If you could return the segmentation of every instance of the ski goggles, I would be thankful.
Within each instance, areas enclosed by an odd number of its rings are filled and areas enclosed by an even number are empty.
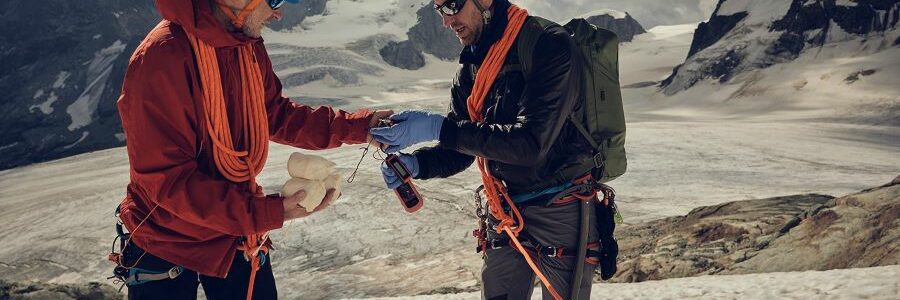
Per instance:
[[[458,14],[463,8],[467,0],[446,0],[443,4],[439,5],[435,4],[434,9],[439,13],[445,16],[454,16]]]

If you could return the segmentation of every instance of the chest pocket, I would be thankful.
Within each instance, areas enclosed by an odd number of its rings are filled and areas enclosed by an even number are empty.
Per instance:
[[[487,95],[485,100],[484,114],[488,123],[499,124],[511,124],[515,123],[522,108],[526,87],[526,83],[522,67],[518,64],[509,64],[504,66],[498,74],[496,79]],[[477,71],[477,67],[471,67],[473,78]]]

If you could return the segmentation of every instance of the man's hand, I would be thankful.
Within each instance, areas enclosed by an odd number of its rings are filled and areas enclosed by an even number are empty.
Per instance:
[[[383,176],[384,181],[389,189],[394,189],[398,187],[403,183],[400,177],[396,175],[392,168],[387,166],[386,162],[382,162],[381,169]],[[401,153],[398,157],[399,161],[404,164],[412,177],[418,176],[419,171],[419,165],[418,160],[415,156],[408,154],[403,154]]]
[[[391,110],[380,110],[374,112],[371,119],[370,118],[369,126],[370,130],[372,128],[378,127],[381,120],[389,117],[395,113]],[[374,139],[370,132],[367,136],[367,141],[371,145],[381,148],[383,145]]]
[[[336,189],[328,189],[323,199],[321,204],[315,208],[312,212],[308,212],[299,203],[304,200],[307,194],[305,190],[301,190],[283,200],[284,212],[284,221],[305,217],[324,209],[331,205],[333,201],[340,197],[340,194],[336,194]]]
[[[388,153],[394,153],[417,143],[435,140],[439,139],[441,130],[445,117],[439,114],[423,111],[404,111],[395,115],[391,116],[391,120],[395,122],[391,127],[373,128],[368,131],[377,141],[388,146],[384,151]]]

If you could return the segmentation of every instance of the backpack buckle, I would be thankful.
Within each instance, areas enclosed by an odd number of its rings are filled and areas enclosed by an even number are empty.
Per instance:
[[[170,269],[166,272],[169,279],[173,279],[179,276],[183,271],[183,267],[178,266]]]
[[[596,154],[594,154],[592,158],[594,165],[595,168],[598,169],[602,168],[604,164],[604,159],[601,152],[598,151]]]
[[[561,257],[563,256],[564,248],[562,247],[548,246],[544,246],[539,249],[540,254],[544,255],[544,256],[556,258],[557,257]]]

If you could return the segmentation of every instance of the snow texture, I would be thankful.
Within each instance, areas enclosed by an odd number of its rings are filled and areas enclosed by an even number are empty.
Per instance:
[[[605,9],[627,12],[647,29],[660,25],[673,25],[698,22],[707,19],[715,8],[717,0],[634,0],[628,1],[606,0],[556,0],[552,1],[540,0],[513,0],[512,2],[529,10],[529,13],[544,17],[562,23],[591,11]]]
[[[791,5],[791,1],[779,0],[727,0],[722,3],[716,15],[725,16],[743,12],[748,13],[748,17],[744,19],[745,25],[752,25],[767,24],[775,20],[781,19],[787,12]]]
[[[87,85],[81,94],[72,104],[67,107],[66,111],[71,117],[71,124],[67,127],[69,131],[74,131],[80,128],[88,125],[93,121],[96,110],[102,95],[106,89],[107,79],[112,71],[113,63],[124,51],[127,45],[120,40],[116,40],[113,44],[106,48],[97,51],[92,60],[86,63],[88,67],[87,72]]]
[[[868,268],[822,271],[791,272],[720,276],[705,276],[636,283],[596,284],[592,287],[591,299],[755,299],[761,300],[781,299],[898,299],[898,278],[900,278],[900,265]],[[449,300],[480,299],[479,293],[466,293],[464,294],[385,298],[373,298],[383,300],[415,300],[444,299]],[[537,288],[531,299],[540,299],[540,292]]]
[[[42,113],[46,115],[51,114],[54,110],[52,106],[55,102],[59,100],[58,96],[55,93],[55,91],[51,91],[49,95],[47,96],[45,101],[40,104],[30,106],[29,109],[30,111],[34,111],[34,109],[39,109]],[[36,94],[35,99],[40,98],[43,94],[43,90],[39,90],[38,94]]]
[[[322,15],[310,16],[304,19],[301,25],[290,31],[266,31],[266,40],[270,41],[274,39],[282,43],[308,47],[313,40],[316,47],[340,47],[348,43],[365,38],[374,33],[388,33],[405,41],[407,30],[417,22],[416,10],[429,1],[415,0],[366,1],[354,1],[338,0],[326,2],[326,12]]]
[[[51,106],[60,99],[53,89],[60,89],[66,87],[66,81],[71,74],[66,71],[61,71],[57,74],[57,78],[48,90],[50,91],[46,98],[42,103],[30,106],[28,111],[34,112],[35,109],[39,109],[43,114],[48,115],[54,112],[54,108]],[[45,95],[45,89],[39,89],[32,98],[38,100]]]

